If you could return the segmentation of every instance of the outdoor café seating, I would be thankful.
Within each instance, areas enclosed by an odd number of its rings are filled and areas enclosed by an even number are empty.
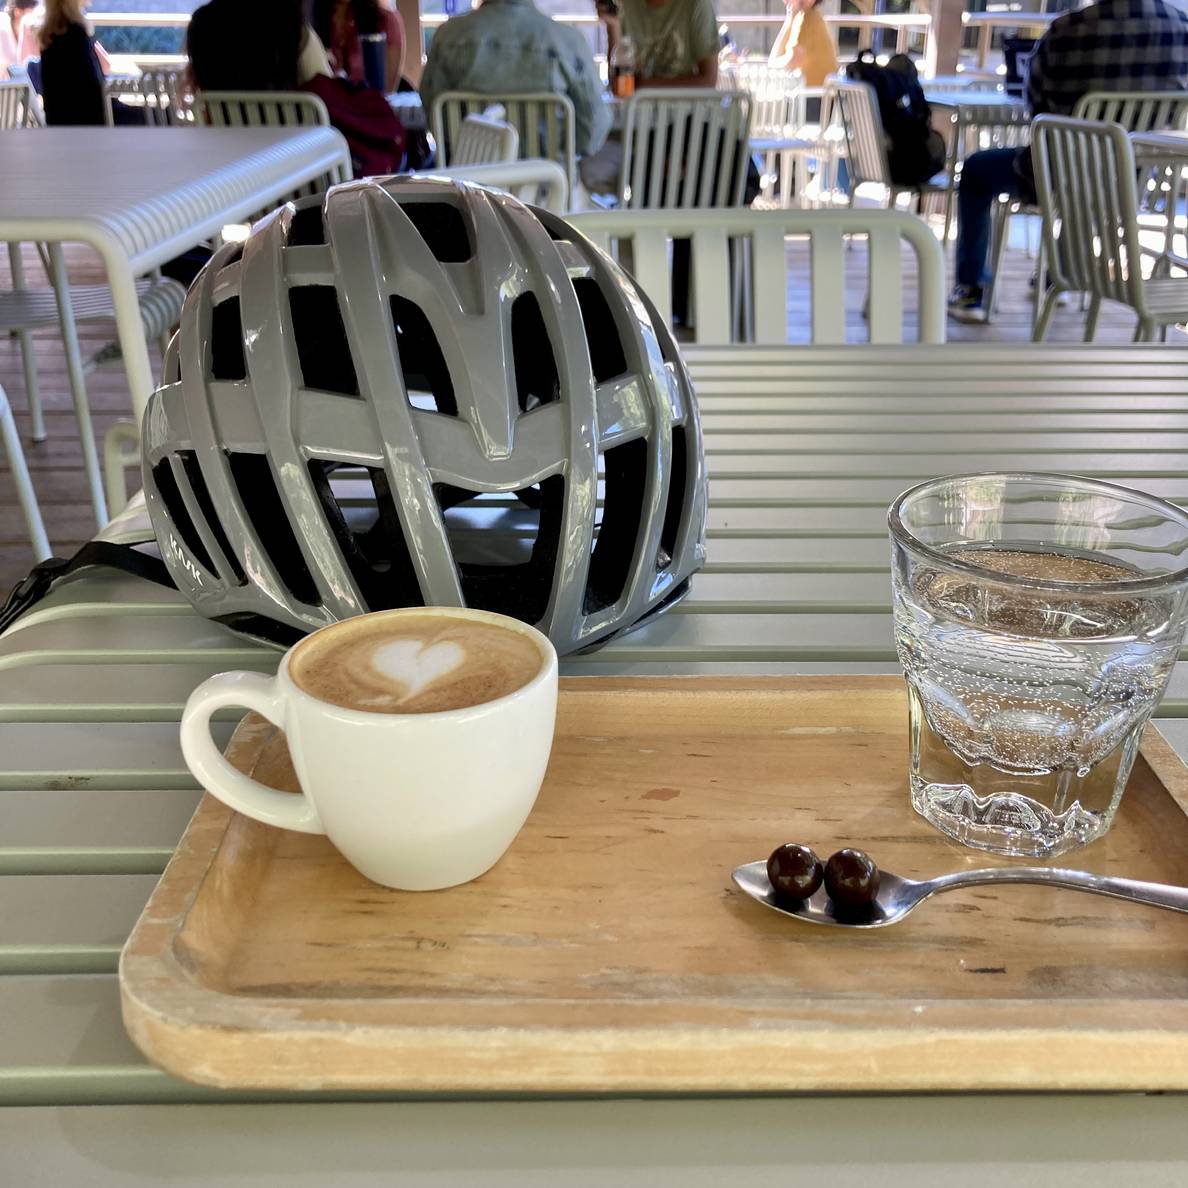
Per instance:
[[[0,5],[0,942],[0,1185],[709,1187],[736,1184],[1140,1188],[1188,1184],[1188,21],[1171,0],[1061,0],[1012,8],[970,0],[748,6],[737,0],[489,1],[323,0],[304,6],[51,0]],[[62,122],[63,61],[94,117]],[[829,50],[824,83],[806,84],[812,39]]]

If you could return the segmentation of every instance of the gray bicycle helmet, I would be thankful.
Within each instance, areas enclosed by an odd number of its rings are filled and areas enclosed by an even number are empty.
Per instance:
[[[348,183],[280,208],[254,228],[246,243],[220,248],[193,284],[143,426],[143,478],[151,519],[172,577],[202,615],[283,643],[346,616],[397,606],[466,605],[506,613],[539,626],[562,653],[599,645],[679,600],[704,560],[706,487],[698,413],[689,378],[666,326],[631,277],[562,220],[496,191],[451,179],[395,178]]]

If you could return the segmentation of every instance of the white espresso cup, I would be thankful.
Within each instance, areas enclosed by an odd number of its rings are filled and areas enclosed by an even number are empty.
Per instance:
[[[550,755],[555,724],[558,672],[557,654],[545,635],[512,618],[476,610],[453,608],[414,608],[378,612],[325,627],[291,648],[282,659],[275,678],[244,671],[217,674],[201,684],[188,699],[181,721],[181,746],[188,767],[205,789],[239,812],[272,826],[327,836],[349,862],[375,883],[403,890],[436,890],[473,880],[494,865],[510,846],[535,803]],[[539,669],[520,687],[492,699],[431,712],[383,712],[347,707],[317,697],[293,680],[293,658],[312,644],[335,643],[334,633],[346,633],[368,623],[402,629],[401,619],[429,617],[494,626],[527,637],[539,653]],[[229,706],[254,710],[284,731],[302,795],[273,790],[235,769],[216,747],[208,727],[213,712]]]

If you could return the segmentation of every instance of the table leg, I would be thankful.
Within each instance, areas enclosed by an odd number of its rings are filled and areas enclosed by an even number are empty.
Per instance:
[[[149,398],[155,387],[137,292],[133,275],[126,260],[110,251],[104,250],[104,255],[115,312],[118,337],[128,381],[134,418],[139,427]]]
[[[146,406],[155,386],[134,278],[127,261],[120,253],[105,246],[100,248],[105,260],[115,313],[118,337],[127,377],[134,419],[134,425],[123,423],[111,427],[105,449],[107,469],[108,498],[113,507],[122,508],[127,496],[123,473],[129,456],[122,447],[129,445],[134,455]]]
[[[17,332],[20,344],[26,387],[27,404],[31,420],[31,435],[34,442],[45,441],[47,436],[42,409],[34,345],[30,330],[22,329]],[[13,289],[20,292],[26,288],[21,243],[9,242],[8,250]]]
[[[49,243],[48,248],[51,281],[55,292],[66,358],[68,378],[80,437],[82,457],[96,519],[100,529],[108,523],[107,506],[91,419],[67,273],[60,243]]]

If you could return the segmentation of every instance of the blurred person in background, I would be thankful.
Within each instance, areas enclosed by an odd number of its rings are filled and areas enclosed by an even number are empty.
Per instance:
[[[21,66],[29,59],[38,55],[39,51],[37,31],[37,21],[33,19],[34,10],[38,7],[38,0],[9,0],[0,13],[0,80],[7,77],[8,68],[14,65]]]
[[[1180,91],[1188,89],[1188,15],[1165,0],[1101,0],[1095,5],[1065,13],[1052,22],[1030,59],[1025,90],[1029,114],[1071,115],[1081,96],[1096,91]],[[958,228],[955,287],[949,299],[949,316],[963,323],[985,323],[984,295],[990,279],[988,262],[993,204],[1002,193],[1034,205],[1037,201],[1030,148],[1002,148],[977,151],[964,160],[958,190]]]
[[[355,177],[398,172],[404,160],[405,131],[382,93],[333,75],[324,49],[316,33],[305,23],[303,0],[272,0],[268,5],[240,0],[212,0],[195,11],[188,27],[186,43],[191,80],[197,91],[307,91],[321,98],[327,109],[331,124],[347,139]]]
[[[86,0],[46,0],[38,35],[43,106],[47,124],[51,126],[92,126],[106,124],[106,100],[104,90],[104,75],[109,65],[107,58],[92,36],[85,19]]]
[[[832,34],[820,10],[821,0],[785,0],[786,17],[778,33],[769,58],[770,65],[800,72],[805,86],[822,87],[829,75],[837,72],[839,66],[836,47]]]
[[[630,37],[635,49],[636,87],[658,86],[675,87],[713,87],[717,85],[720,38],[718,23],[712,0],[620,0],[616,3],[600,0],[597,6],[598,16],[607,29],[608,55],[622,37]]]
[[[602,86],[589,44],[579,30],[546,17],[530,0],[485,0],[481,7],[449,19],[434,35],[419,88],[427,113],[438,95],[457,90],[497,95],[524,92],[555,92],[569,96],[575,111],[575,150],[580,158],[596,151],[604,143],[612,114],[601,96]]]
[[[402,18],[396,10],[376,0],[313,0],[310,24],[326,48],[333,68],[355,82],[366,82],[360,35],[384,34],[386,38],[386,91],[398,91],[402,77],[405,47],[405,32]]]

